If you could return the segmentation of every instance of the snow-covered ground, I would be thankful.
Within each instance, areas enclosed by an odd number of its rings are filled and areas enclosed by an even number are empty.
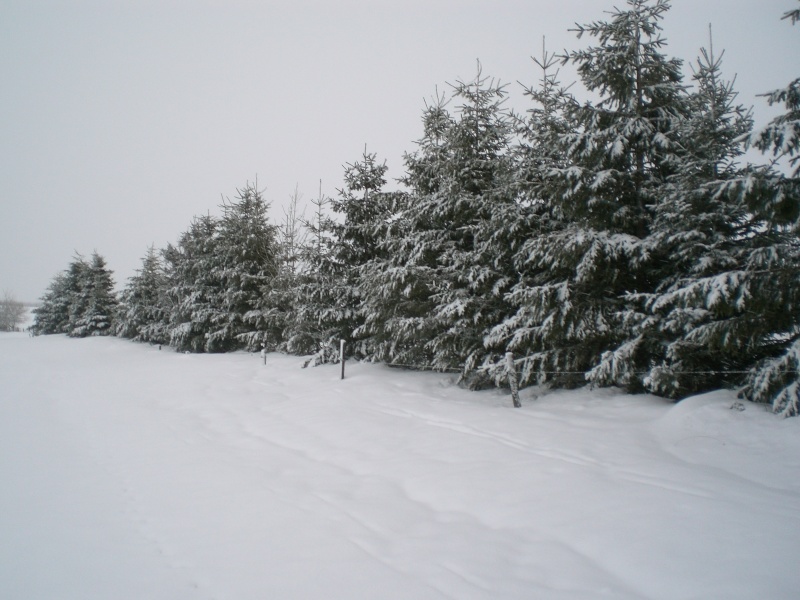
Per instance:
[[[456,388],[448,375],[403,372],[376,365],[349,364],[344,382],[336,365],[303,370],[297,357],[247,355],[185,355],[111,338],[75,340],[59,336],[30,338],[23,334],[1,334],[0,339],[0,599],[49,599],[458,599],[790,599],[800,594],[800,419],[780,420],[754,404],[735,411],[732,393],[711,393],[674,405],[657,398],[625,396],[612,390],[556,392],[536,398],[527,390],[521,409],[512,409],[509,396],[496,391],[473,393]]]

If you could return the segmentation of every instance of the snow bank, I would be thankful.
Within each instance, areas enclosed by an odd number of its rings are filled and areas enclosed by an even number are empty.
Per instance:
[[[0,598],[232,598],[375,598],[736,599],[796,597],[800,576],[789,564],[800,548],[799,419],[780,420],[751,403],[736,411],[732,394],[718,391],[673,405],[658,398],[625,396],[613,390],[524,393],[522,409],[512,409],[510,397],[496,391],[475,393],[458,390],[448,376],[405,372],[374,365],[350,364],[343,382],[335,365],[302,370],[298,358],[269,354],[266,365],[256,355],[185,355],[110,338],[77,339],[0,335]]]

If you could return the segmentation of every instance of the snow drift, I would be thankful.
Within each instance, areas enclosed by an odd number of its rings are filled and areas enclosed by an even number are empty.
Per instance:
[[[0,334],[0,598],[160,599],[369,598],[739,599],[796,597],[800,576],[793,563],[800,547],[800,420],[781,420],[749,402],[731,410],[735,396],[723,391],[672,403],[650,396],[630,396],[607,389],[536,394],[528,389],[518,410],[502,392],[467,392],[456,387],[447,375],[411,373],[374,365],[350,364],[342,382],[337,365],[301,370],[299,358],[268,354],[266,366],[257,354],[186,355],[110,338],[74,339]]]

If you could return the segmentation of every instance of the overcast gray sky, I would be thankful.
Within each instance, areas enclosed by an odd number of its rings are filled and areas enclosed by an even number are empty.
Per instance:
[[[0,12],[0,288],[27,302],[40,297],[55,274],[67,267],[75,251],[88,255],[95,249],[108,260],[120,288],[139,266],[147,247],[175,242],[195,214],[218,214],[222,196],[231,197],[256,175],[277,218],[297,185],[306,200],[317,196],[320,178],[324,194],[333,195],[341,185],[342,165],[359,159],[365,145],[388,163],[390,179],[402,175],[402,152],[411,151],[421,133],[420,116],[425,101],[457,79],[472,79],[479,58],[485,73],[508,83],[513,107],[526,108],[518,81],[533,83],[538,76],[529,57],[540,54],[544,35],[550,50],[574,49],[586,44],[567,31],[575,22],[593,21],[624,0],[369,0],[275,2],[267,0],[3,0]],[[742,103],[754,106],[757,123],[763,124],[771,114],[756,94],[780,87],[799,75],[800,28],[779,19],[784,12],[797,6],[796,0],[675,0],[664,24],[669,54],[691,62],[708,40],[708,24],[713,23],[715,49],[725,49],[725,75],[736,75]],[[570,82],[573,76],[562,70],[562,81]]]

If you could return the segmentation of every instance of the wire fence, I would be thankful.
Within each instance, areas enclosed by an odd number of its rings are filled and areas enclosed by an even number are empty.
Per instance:
[[[754,370],[701,370],[687,371],[669,370],[670,373],[678,375],[742,375],[751,374]],[[464,373],[463,369],[449,368],[443,368],[427,365],[415,365],[396,363],[385,363],[386,366],[421,371],[430,371],[459,374]],[[549,370],[533,370],[534,373],[548,375],[584,375],[592,371]],[[505,365],[499,364],[493,367],[487,367],[481,370],[495,369],[498,370],[506,370]],[[651,369],[646,371],[632,371],[631,374],[638,375],[646,375],[652,373]],[[795,369],[783,370],[784,373],[793,374],[800,372],[800,370]]]

